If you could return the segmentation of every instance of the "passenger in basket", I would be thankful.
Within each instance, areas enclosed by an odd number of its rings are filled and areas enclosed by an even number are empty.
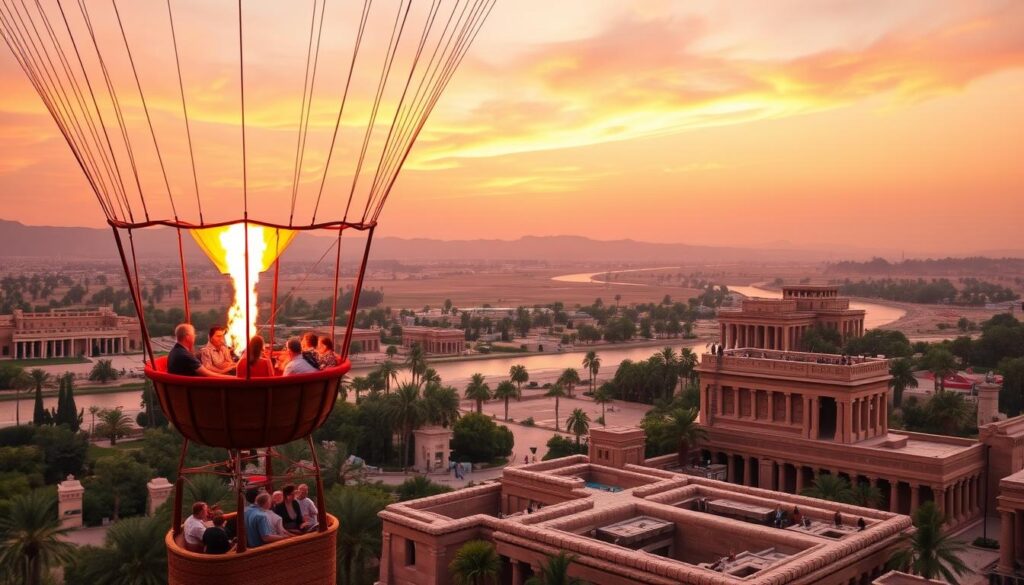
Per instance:
[[[292,375],[318,372],[318,368],[304,358],[299,338],[294,337],[289,339],[286,345],[287,355],[288,360],[283,370],[283,374],[287,376]]]
[[[316,505],[308,496],[309,489],[306,484],[300,483],[296,488],[296,500],[298,503],[304,520],[308,526],[307,530],[311,531],[319,527],[318,509]]]
[[[319,338],[314,332],[306,332],[301,336],[300,345],[303,358],[311,365],[318,369],[322,369],[319,359],[319,355],[317,350]]]
[[[208,518],[208,507],[206,503],[201,501],[196,501],[192,507],[192,514],[188,517],[184,523],[184,538],[186,550],[193,552],[202,552],[204,547],[203,538],[207,529],[206,522]]]
[[[195,343],[195,329],[191,324],[183,323],[175,327],[176,343],[167,356],[167,372],[174,375],[191,376],[219,377],[224,378],[229,377],[206,368],[198,358],[194,355],[193,350]]]
[[[205,546],[205,552],[208,554],[223,554],[228,552],[231,547],[231,542],[224,527],[225,519],[223,513],[218,511],[212,517],[213,526],[205,530],[202,540]]]
[[[283,539],[286,537],[273,532],[269,516],[270,512],[271,495],[264,492],[258,495],[254,503],[246,508],[245,515],[247,545],[251,547],[257,547]]]
[[[200,360],[207,369],[220,374],[232,374],[235,372],[236,364],[230,348],[226,345],[225,340],[226,328],[222,326],[216,325],[209,329],[208,343],[200,350],[199,355]]]
[[[295,499],[295,493],[296,489],[293,484],[288,484],[282,487],[283,500],[275,506],[274,512],[282,518],[285,529],[294,533],[302,533],[308,526],[303,517],[299,503]]]
[[[334,350],[334,342],[328,337],[320,337],[318,345],[318,357],[320,369],[326,369],[335,367],[339,365],[340,359],[338,355]]]
[[[275,374],[273,366],[269,358],[264,356],[264,341],[261,336],[257,335],[251,338],[247,350],[242,355],[237,366],[237,376],[245,379],[247,371],[250,377],[270,377]]]

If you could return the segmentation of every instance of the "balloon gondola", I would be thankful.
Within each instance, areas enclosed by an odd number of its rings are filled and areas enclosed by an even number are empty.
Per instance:
[[[375,0],[287,2],[204,2],[99,0],[0,0],[0,34],[65,139],[109,225],[142,333],[146,374],[170,423],[185,437],[178,466],[172,526],[167,536],[169,583],[277,583],[283,574],[268,569],[271,559],[294,569],[296,559],[313,559],[300,582],[334,583],[334,540],[339,521],[327,514],[317,453],[311,435],[331,412],[350,364],[348,354],[373,236],[382,209],[423,127],[497,0]],[[186,322],[191,320],[188,250],[200,249],[219,272],[231,278],[235,299],[227,316],[229,344],[240,354],[259,333],[274,347],[280,309],[298,285],[282,295],[282,265],[288,270],[287,250],[297,239],[318,235],[325,252],[306,275],[330,260],[330,336],[342,329],[338,366],[314,373],[289,377],[214,379],[168,374],[165,358],[157,356],[147,319],[142,270],[148,267],[138,234],[157,230],[172,234]],[[214,473],[226,478],[236,491],[238,511],[244,509],[243,490],[256,482],[272,488],[280,465],[288,477],[315,480],[320,531],[263,546],[247,547],[245,529],[237,530],[237,545],[229,554],[214,556],[186,550],[181,535],[183,488],[193,474]],[[228,460],[195,467],[185,465],[191,442],[228,449]],[[284,462],[276,446],[303,439],[310,450],[308,461]],[[270,277],[269,298],[261,297],[258,283],[264,272]],[[352,298],[338,306],[344,283]],[[342,246],[355,252],[343,263]]]

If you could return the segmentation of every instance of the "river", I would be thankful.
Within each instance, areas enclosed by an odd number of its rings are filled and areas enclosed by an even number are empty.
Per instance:
[[[515,354],[487,359],[463,361],[437,362],[431,364],[438,372],[444,383],[453,385],[460,390],[466,386],[474,373],[482,373],[487,379],[492,388],[502,379],[507,379],[510,367],[515,364],[525,364],[532,380],[553,381],[561,371],[569,367],[578,369],[584,381],[589,377],[581,363],[586,352],[577,351],[539,354]],[[125,412],[133,417],[140,410],[141,392],[136,390],[127,392],[76,396],[76,403],[79,408],[85,408],[85,424],[89,423],[88,409],[92,404],[106,409],[122,406]],[[605,376],[610,376],[622,361],[628,359],[636,361],[648,358],[660,349],[662,345],[647,346],[594,346],[602,361],[601,373]],[[0,427],[13,425],[15,420],[15,401],[0,402]],[[703,352],[705,343],[694,340],[665,340],[665,346],[673,346],[677,351],[682,347],[690,347],[699,353]],[[21,417],[23,421],[32,417],[33,402],[30,396],[21,402]],[[56,407],[56,397],[44,399],[44,408]],[[353,375],[364,375],[369,368],[358,368],[353,371]],[[404,371],[400,375],[400,379],[408,374]]]

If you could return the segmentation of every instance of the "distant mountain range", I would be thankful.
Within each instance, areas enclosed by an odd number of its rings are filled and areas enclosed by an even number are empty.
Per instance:
[[[528,236],[513,240],[446,240],[417,238],[375,237],[370,260],[412,262],[457,260],[468,261],[506,261],[543,260],[554,263],[600,263],[664,264],[705,262],[767,262],[861,260],[869,258],[881,251],[795,247],[787,241],[757,248],[702,246],[683,244],[642,242],[633,240],[598,240],[577,236]],[[72,227],[28,226],[15,221],[0,220],[0,258],[49,258],[61,260],[112,260],[117,258],[115,244],[109,229]],[[135,243],[140,258],[168,260],[178,254],[175,231],[168,228],[151,228],[135,232]],[[283,259],[308,258],[315,261],[332,245],[332,237],[301,232],[286,253]],[[343,239],[343,256],[346,261],[358,260],[364,240],[360,233]],[[186,260],[201,258],[202,253],[190,238],[185,238]]]

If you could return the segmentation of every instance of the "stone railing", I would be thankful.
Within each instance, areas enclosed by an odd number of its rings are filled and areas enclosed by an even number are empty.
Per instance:
[[[846,382],[887,375],[889,370],[888,360],[878,359],[866,359],[857,363],[842,364],[839,356],[793,352],[786,352],[759,350],[731,350],[722,356],[706,354],[702,356],[701,369],[705,371],[716,370],[727,372],[755,373],[782,376]]]
[[[819,299],[811,298],[795,299],[797,310],[802,311],[818,311],[841,310],[848,310],[850,305],[849,299],[842,298],[838,299],[834,298],[823,298]]]

